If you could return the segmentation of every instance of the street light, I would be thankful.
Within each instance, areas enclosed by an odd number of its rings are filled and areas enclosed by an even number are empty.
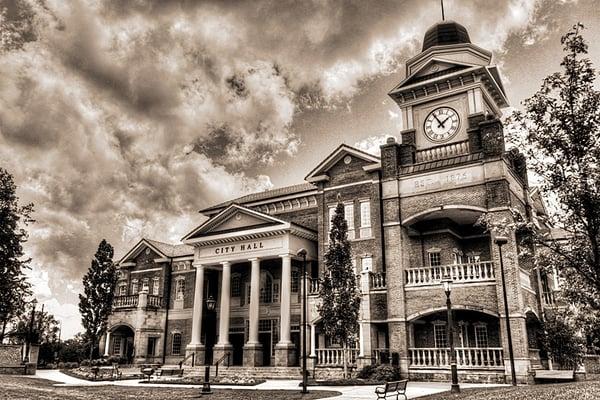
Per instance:
[[[210,383],[210,365],[205,365],[205,374],[203,384],[201,391],[201,397],[204,395],[212,394]],[[216,301],[211,294],[209,295],[206,301],[206,307],[209,312],[214,312],[216,305]]]
[[[306,338],[307,316],[307,296],[306,273],[306,262],[307,250],[303,248],[297,251],[297,256],[301,257],[303,261],[303,267],[302,271],[303,283],[302,308],[302,389],[301,393],[308,393],[307,388],[307,365]]]
[[[447,337],[450,347],[450,357],[451,379],[451,393],[460,393],[460,387],[458,383],[457,364],[456,356],[454,348],[454,329],[452,308],[451,299],[451,294],[453,279],[447,274],[442,281],[443,287],[446,295],[447,315]]]
[[[495,243],[497,244],[499,251],[500,265],[503,291],[504,309],[506,320],[507,337],[511,372],[511,385],[516,386],[517,384],[516,379],[516,375],[514,363],[514,359],[512,339],[510,323],[509,316],[509,311],[506,287],[502,253],[502,246],[508,243],[508,238],[503,236],[495,236]]]
[[[206,301],[207,310],[212,312],[213,311],[215,310],[216,305],[216,301],[213,297],[212,295],[209,295]]]

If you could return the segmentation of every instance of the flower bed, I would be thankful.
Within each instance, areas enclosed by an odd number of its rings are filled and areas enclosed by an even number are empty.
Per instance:
[[[121,376],[118,378],[114,378],[114,370],[110,368],[86,367],[80,367],[67,370],[68,369],[61,369],[60,371],[65,374],[73,377],[90,381],[108,381],[130,379],[141,379],[141,375]]]
[[[266,380],[249,377],[243,377],[217,377],[211,378],[210,383],[212,385],[219,385],[250,386],[254,386],[266,382]],[[203,378],[194,376],[170,379],[160,378],[142,382],[145,383],[160,383],[196,385],[200,385],[204,383]]]

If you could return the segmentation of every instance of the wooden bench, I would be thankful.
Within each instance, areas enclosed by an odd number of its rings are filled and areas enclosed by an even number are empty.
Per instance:
[[[385,382],[385,386],[374,389],[378,399],[384,399],[395,396],[397,400],[400,395],[407,399],[406,392],[405,394],[408,380],[402,380],[398,381]]]
[[[159,376],[183,376],[183,369],[175,368],[161,368],[159,372]]]

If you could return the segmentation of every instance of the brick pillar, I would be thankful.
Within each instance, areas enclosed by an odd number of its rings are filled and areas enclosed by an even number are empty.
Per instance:
[[[526,383],[528,379],[528,372],[530,368],[530,363],[524,307],[524,300],[520,284],[520,275],[516,239],[514,233],[507,236],[509,242],[502,246],[502,253],[509,310],[509,314],[515,364],[515,370],[518,382]],[[506,380],[510,381],[511,374],[506,324],[506,317],[504,311],[504,304],[499,249],[491,238],[491,252],[495,267],[498,304],[498,309],[500,317],[500,327],[505,366]],[[508,210],[489,213],[493,222],[507,221],[512,222],[512,215]]]
[[[493,118],[495,119],[485,120],[479,123],[481,142],[483,152],[486,157],[493,157],[502,155],[505,151],[505,143],[503,133],[503,125],[499,119]]]

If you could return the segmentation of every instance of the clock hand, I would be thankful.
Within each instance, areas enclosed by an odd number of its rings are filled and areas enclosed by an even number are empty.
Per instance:
[[[441,121],[440,120],[434,113],[433,115],[436,120],[437,120],[438,124],[438,128],[441,127],[445,126],[443,125],[445,124]]]
[[[452,116],[448,117],[442,122],[442,125],[445,125],[445,122],[449,120],[451,117]]]

